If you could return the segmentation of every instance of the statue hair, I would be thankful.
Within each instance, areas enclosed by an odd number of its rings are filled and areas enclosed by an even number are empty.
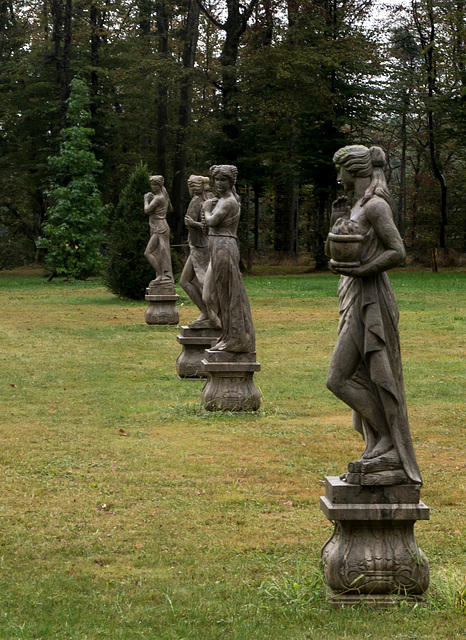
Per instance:
[[[214,165],[210,167],[210,173],[214,180],[217,175],[222,175],[228,178],[230,182],[232,192],[234,196],[238,203],[240,203],[240,198],[236,190],[236,183],[238,171],[237,167],[233,165]]]
[[[350,145],[340,149],[334,154],[333,159],[334,164],[344,167],[349,172],[356,177],[370,177],[371,181],[361,201],[361,205],[366,204],[373,196],[377,196],[385,200],[393,212],[394,208],[393,200],[389,193],[383,168],[386,163],[386,159],[384,151],[380,147],[376,146],[369,148],[362,145]]]
[[[188,190],[191,197],[194,195],[192,189],[195,185],[199,185],[203,187],[203,193],[201,194],[201,198],[204,196],[205,192],[204,183],[205,185],[205,177],[196,175],[192,175],[188,178],[187,182],[188,186]]]
[[[150,183],[154,182],[157,184],[158,184],[163,187],[164,185],[164,177],[160,175],[154,175],[149,178]]]

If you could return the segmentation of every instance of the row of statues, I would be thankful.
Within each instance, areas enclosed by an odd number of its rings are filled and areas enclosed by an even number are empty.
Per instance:
[[[255,348],[255,336],[249,303],[240,270],[240,258],[237,239],[237,232],[241,208],[240,199],[236,191],[237,168],[232,165],[211,166],[210,173],[214,181],[217,197],[210,191],[210,178],[193,175],[187,180],[191,199],[185,216],[190,252],[180,278],[180,285],[199,309],[200,316],[190,324],[189,328],[221,328],[221,333],[212,350],[239,353],[252,353]],[[170,257],[169,230],[165,217],[172,207],[161,176],[150,176],[151,192],[144,195],[144,211],[149,217],[151,236],[144,255],[156,271],[156,277],[149,285],[149,289],[158,283],[174,283]]]
[[[326,249],[331,270],[339,276],[339,320],[338,336],[329,367],[327,388],[353,410],[353,427],[363,436],[365,448],[359,459],[348,463],[347,471],[339,476],[328,476],[325,480],[325,496],[321,496],[321,509],[334,525],[334,532],[321,549],[322,567],[325,581],[335,602],[352,606],[361,600],[384,606],[391,604],[393,595],[409,600],[421,596],[429,582],[429,568],[427,559],[416,543],[413,528],[416,520],[429,518],[429,508],[420,501],[421,478],[410,434],[403,381],[398,326],[398,309],[386,271],[402,263],[405,257],[404,245],[394,222],[393,207],[383,171],[385,156],[381,148],[352,145],[338,150],[333,159],[344,194],[333,203]],[[260,407],[260,395],[252,380],[253,372],[260,369],[255,352],[255,336],[250,307],[240,271],[237,231],[241,207],[236,189],[237,169],[231,165],[214,165],[210,170],[217,196],[211,192],[209,178],[192,175],[188,182],[191,199],[185,216],[190,253],[180,278],[180,285],[200,310],[200,316],[188,326],[182,327],[178,339],[184,350],[177,360],[177,372],[184,354],[184,377],[189,377],[189,367],[207,378],[201,397],[204,408],[211,410],[254,410]],[[146,250],[146,256],[158,274],[150,288],[169,280],[174,290],[166,217],[171,205],[160,176],[152,176],[151,182],[153,193],[144,195],[145,210],[149,217],[152,235]]]
[[[350,463],[344,478],[376,484],[421,483],[409,429],[404,391],[398,331],[398,309],[386,271],[402,262],[405,257],[404,246],[393,219],[393,207],[384,176],[385,154],[380,148],[355,145],[341,148],[333,158],[343,191],[355,193],[355,203],[350,209],[347,196],[340,197],[333,205],[326,248],[332,271],[340,275],[339,294],[340,321],[337,342],[330,362],[327,387],[353,410],[353,425],[365,440],[365,449],[360,459]],[[199,309],[200,316],[190,324],[190,328],[220,328],[221,332],[211,350],[238,353],[254,353],[255,339],[250,307],[240,271],[237,231],[241,208],[240,199],[236,191],[237,167],[230,165],[215,165],[209,170],[215,184],[216,197],[210,190],[209,177],[191,175],[188,182],[191,199],[185,216],[190,253],[180,278],[180,285]],[[157,273],[156,281],[173,280],[166,214],[172,207],[161,176],[151,176],[152,192],[144,196],[145,211],[149,216],[151,237],[145,254]],[[356,254],[349,258],[348,249],[355,245]]]

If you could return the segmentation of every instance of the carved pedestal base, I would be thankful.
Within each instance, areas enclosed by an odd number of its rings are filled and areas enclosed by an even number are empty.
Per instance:
[[[179,320],[179,314],[175,305],[179,297],[175,292],[174,284],[170,283],[156,284],[152,283],[146,290],[145,300],[149,301],[149,306],[145,313],[145,320],[147,325],[167,325],[178,324]]]
[[[400,600],[416,601],[427,588],[429,581],[429,567],[427,559],[416,543],[413,530],[416,520],[429,519],[429,509],[420,499],[420,485],[364,486],[346,483],[337,477],[326,477],[326,496],[321,498],[321,508],[329,520],[335,522],[333,535],[324,545],[321,553],[324,578],[331,591],[331,600],[336,605],[353,605],[360,602],[365,602],[374,606],[388,606]]]
[[[201,362],[205,354],[205,350],[212,346],[217,340],[221,333],[221,329],[188,327],[182,325],[180,333],[177,337],[178,342],[182,345],[182,350],[176,362],[176,369],[177,373],[180,378],[203,378],[207,377],[207,372],[202,369]]]
[[[227,351],[219,351],[205,350],[205,357],[202,361],[202,367],[207,375],[207,381],[202,391],[201,397],[204,408],[211,411],[219,410],[240,411],[248,410],[253,411],[258,410],[260,406],[260,394],[253,381],[253,373],[260,370],[260,365],[256,360],[256,353],[238,353]]]

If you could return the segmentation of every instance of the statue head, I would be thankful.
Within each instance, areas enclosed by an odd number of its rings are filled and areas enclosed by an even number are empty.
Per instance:
[[[213,165],[210,169],[210,173],[216,182],[216,187],[219,192],[219,194],[222,187],[222,181],[226,180],[229,184],[232,193],[239,204],[240,200],[235,188],[238,171],[236,166],[232,165]]]
[[[383,198],[390,206],[393,210],[393,203],[389,193],[383,169],[386,163],[386,159],[384,151],[380,147],[376,146],[369,148],[362,145],[349,145],[338,150],[333,157],[333,161],[337,168],[341,167],[351,174],[355,178],[370,178],[370,183],[366,190],[365,194],[361,201],[362,205],[375,195]]]
[[[164,180],[163,176],[159,175],[154,175],[149,177],[150,184],[152,188],[157,188],[157,190],[163,188],[164,184]]]
[[[213,165],[210,169],[210,173],[214,180],[219,178],[221,176],[228,178],[230,182],[231,187],[235,187],[238,172],[237,167],[233,165]]]
[[[204,177],[202,176],[191,175],[188,179],[187,183],[190,196],[194,198],[194,195],[201,195],[204,190]]]
[[[381,148],[375,146],[368,148],[362,145],[350,145],[340,149],[333,155],[333,162],[337,165],[343,167],[356,177],[368,177],[372,175],[375,168],[382,168],[386,165],[385,154]]]

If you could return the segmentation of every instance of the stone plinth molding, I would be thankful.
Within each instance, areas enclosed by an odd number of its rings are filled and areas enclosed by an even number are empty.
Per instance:
[[[420,499],[420,485],[369,486],[351,485],[335,477],[325,477],[326,493],[321,499],[320,507],[328,519],[335,523],[333,534],[323,547],[321,553],[323,573],[331,594],[331,600],[338,605],[353,604],[364,601],[370,604],[390,604],[401,599],[413,600],[420,597],[429,585],[429,565],[426,557],[418,546],[414,536],[414,525],[417,520],[428,520],[430,510]]]
[[[180,378],[207,378],[207,373],[203,368],[201,364],[205,354],[205,350],[212,346],[216,342],[221,333],[221,329],[205,328],[196,328],[182,325],[177,340],[182,346],[182,350],[176,361],[176,369],[177,373]]]
[[[207,349],[202,360],[202,368],[207,376],[207,381],[202,391],[201,397],[204,408],[211,411],[219,410],[240,411],[254,411],[260,408],[260,393],[253,382],[253,373],[260,370],[260,365],[256,360],[256,352],[240,353],[225,351],[217,351]]]

